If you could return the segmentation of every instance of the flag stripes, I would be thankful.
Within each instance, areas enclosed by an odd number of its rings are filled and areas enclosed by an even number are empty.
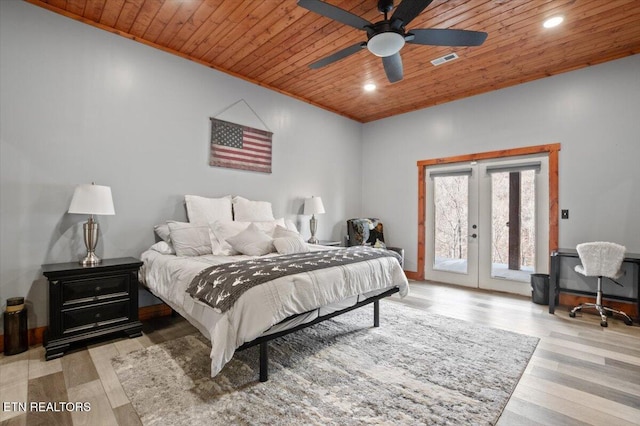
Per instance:
[[[215,166],[257,171],[271,173],[272,149],[272,133],[267,131],[244,126],[212,118],[211,149],[210,165]]]

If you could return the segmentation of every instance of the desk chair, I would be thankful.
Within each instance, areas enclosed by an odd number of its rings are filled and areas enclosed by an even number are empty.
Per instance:
[[[570,317],[575,317],[577,311],[582,311],[583,308],[595,308],[601,316],[600,326],[604,327],[608,327],[607,316],[617,314],[622,316],[626,325],[632,325],[632,319],[624,312],[608,307],[602,305],[602,281],[603,277],[608,278],[616,284],[623,286],[615,281],[621,274],[620,268],[624,258],[626,248],[618,244],[607,242],[591,242],[577,245],[576,249],[582,264],[575,267],[575,271],[583,275],[590,277],[594,276],[598,278],[597,284],[596,303],[583,303],[573,308],[570,312]]]

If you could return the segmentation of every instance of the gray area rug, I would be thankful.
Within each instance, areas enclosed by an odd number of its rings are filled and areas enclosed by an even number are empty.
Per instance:
[[[258,347],[239,352],[217,377],[210,378],[209,342],[200,335],[190,335],[114,358],[112,363],[126,393],[144,424],[183,425],[225,424],[314,425],[426,424],[430,425],[495,424],[537,345],[537,338],[485,327],[381,301],[381,328],[372,328],[372,307],[367,306],[276,340],[269,343],[270,369],[269,382],[258,382]]]

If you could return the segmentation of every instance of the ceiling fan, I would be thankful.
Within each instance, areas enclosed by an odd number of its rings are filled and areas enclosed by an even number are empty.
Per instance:
[[[358,52],[366,47],[370,52],[381,58],[387,78],[392,83],[403,80],[403,69],[402,60],[399,52],[405,43],[440,46],[477,46],[482,44],[487,37],[487,33],[483,32],[452,29],[414,29],[407,31],[405,27],[427,7],[431,4],[433,0],[403,0],[388,19],[388,15],[394,8],[393,0],[379,0],[377,6],[380,13],[384,14],[384,20],[372,23],[350,12],[320,0],[299,0],[298,5],[306,9],[360,30],[366,31],[368,40],[348,47],[338,51],[316,62],[310,64],[310,68],[315,69],[325,66]]]

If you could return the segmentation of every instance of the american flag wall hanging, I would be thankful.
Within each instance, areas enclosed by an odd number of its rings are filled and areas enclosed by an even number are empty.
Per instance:
[[[253,128],[217,119],[211,118],[212,127],[211,134],[210,166],[231,168],[268,173],[271,173],[272,145],[272,132]]]

